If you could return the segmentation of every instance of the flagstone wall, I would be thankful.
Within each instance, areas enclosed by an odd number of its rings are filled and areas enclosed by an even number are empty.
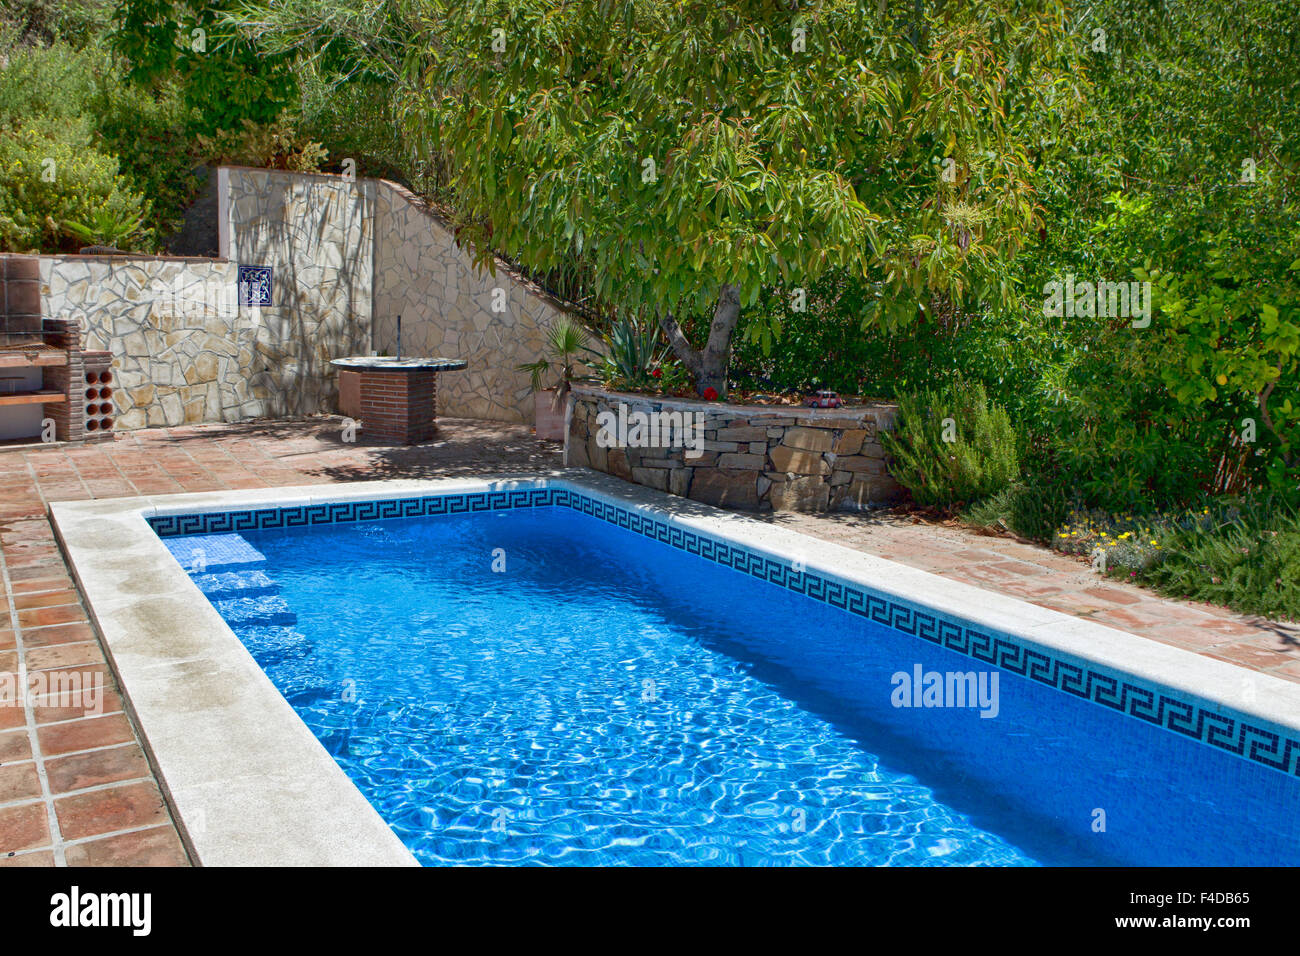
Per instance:
[[[438,384],[441,415],[530,423],[534,402],[528,378],[515,367],[541,356],[546,327],[563,308],[498,261],[496,275],[474,266],[442,219],[408,191],[390,182],[224,166],[217,171],[219,258],[133,256],[41,256],[40,277],[43,316],[79,320],[88,348],[111,351],[117,380],[117,428],[295,416],[337,410],[337,375],[329,360],[350,355],[396,353],[396,316],[403,315],[403,353],[467,359],[467,370],[444,375]],[[241,289],[266,295],[266,302],[245,301]]]

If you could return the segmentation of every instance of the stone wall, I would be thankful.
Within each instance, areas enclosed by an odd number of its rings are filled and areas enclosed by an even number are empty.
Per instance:
[[[264,415],[279,417],[335,410],[338,380],[329,360],[369,352],[371,343],[372,296],[377,185],[374,181],[225,166],[218,170],[218,191],[223,197],[222,254],[242,266],[272,267],[272,304],[255,309],[240,306],[245,323],[254,328],[254,384],[266,390]]]
[[[534,399],[527,375],[515,368],[542,355],[546,330],[563,308],[499,261],[496,276],[475,268],[442,219],[406,190],[390,182],[224,166],[214,173],[220,258],[128,256],[39,256],[42,315],[80,321],[87,348],[108,350],[114,355],[118,429],[297,415],[337,410],[337,375],[329,360],[345,356],[396,353],[396,315],[403,315],[403,353],[467,359],[469,369],[445,374],[439,382],[439,411],[445,415],[531,423]],[[240,266],[272,269],[270,305],[250,306],[239,302]]]
[[[111,351],[116,382],[113,398],[117,407],[116,428],[123,429],[207,421],[229,421],[266,414],[269,390],[256,357],[256,329],[240,314],[235,303],[235,264],[221,260],[102,256],[42,256],[39,264],[47,317],[78,320],[85,348]]]
[[[86,347],[112,352],[116,386],[118,429],[297,415],[335,410],[336,380],[329,359],[370,351],[375,183],[350,183],[337,176],[316,176],[234,167],[219,169],[221,258],[122,256],[43,256],[39,258],[43,315],[80,322]],[[238,264],[272,267],[271,304],[257,307],[239,304]]]
[[[469,367],[439,377],[439,412],[452,416],[515,422],[533,421],[533,394],[527,374],[515,370],[518,364],[534,361],[542,355],[546,330],[563,307],[497,259],[495,276],[474,266],[470,254],[458,247],[444,219],[402,187],[383,181],[376,182],[376,234],[374,300],[374,347],[379,354],[396,354],[396,316],[403,316],[403,354],[465,359]]]
[[[643,485],[719,506],[754,511],[786,510],[803,511],[852,510],[871,504],[893,503],[906,493],[888,473],[878,432],[893,426],[897,407],[885,404],[838,409],[744,406],[613,393],[579,386],[573,392],[565,446],[565,465],[592,468]],[[673,447],[646,447],[629,428],[627,435],[602,435],[598,416],[607,412],[617,418],[623,405],[627,415],[666,413],[688,414],[702,426],[702,454],[690,454],[680,441]]]

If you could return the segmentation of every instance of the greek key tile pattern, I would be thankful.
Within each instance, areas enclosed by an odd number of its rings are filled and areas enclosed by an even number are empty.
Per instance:
[[[944,616],[811,571],[795,571],[789,563],[731,542],[678,527],[654,515],[561,486],[425,496],[408,498],[150,517],[149,523],[160,537],[213,534],[336,523],[471,513],[550,506],[567,507],[678,549],[983,662],[1284,773],[1300,776],[1300,739],[1252,725],[1247,719],[1109,669],[1027,644],[1009,635],[987,631],[961,619]]]

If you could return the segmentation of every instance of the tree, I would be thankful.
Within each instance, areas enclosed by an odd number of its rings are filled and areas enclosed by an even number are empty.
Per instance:
[[[879,284],[880,301],[872,320],[887,324],[910,321],[936,295],[959,301],[999,289],[1006,263],[1037,224],[1022,124],[1027,105],[1064,95],[1072,47],[1060,4],[1051,1],[937,5],[925,14],[911,3],[619,2],[531,3],[419,3],[416,41],[426,53],[407,89],[407,122],[448,156],[461,235],[486,261],[497,250],[540,272],[581,261],[598,296],[624,312],[655,317],[700,390],[725,394],[732,339],[742,312],[766,288],[805,288],[827,270],[841,269]]]
[[[700,389],[724,394],[732,340],[742,313],[765,290],[807,288],[827,270],[843,270],[875,285],[869,320],[889,327],[915,319],[935,296],[954,302],[1005,291],[1005,264],[1038,225],[1027,149],[1044,135],[1026,117],[1067,122],[1079,100],[1070,78],[1081,44],[1070,38],[1059,0],[990,0],[984,3],[851,2],[604,0],[497,2],[283,0],[247,10],[241,20],[265,47],[323,55],[341,44],[370,69],[388,69],[399,88],[407,143],[435,154],[449,168],[459,236],[489,266],[498,252],[539,273],[580,268],[593,295],[613,311],[657,320]]]
[[[129,63],[128,79],[145,86],[178,80],[185,104],[191,111],[191,131],[206,136],[221,130],[241,130],[245,120],[257,124],[270,123],[297,98],[298,89],[292,70],[294,58],[291,54],[272,54],[234,29],[229,18],[232,9],[240,6],[239,0],[216,0],[193,4],[178,0],[120,0],[114,12],[115,29],[111,36],[112,45]]]

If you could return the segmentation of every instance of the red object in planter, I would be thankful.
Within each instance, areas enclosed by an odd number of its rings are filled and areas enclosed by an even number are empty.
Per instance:
[[[821,408],[839,408],[844,404],[836,392],[828,390],[819,390],[810,396],[806,397],[803,404],[808,407]]]
[[[718,392],[712,387],[707,387],[702,394],[703,398],[710,401],[718,399]]]

